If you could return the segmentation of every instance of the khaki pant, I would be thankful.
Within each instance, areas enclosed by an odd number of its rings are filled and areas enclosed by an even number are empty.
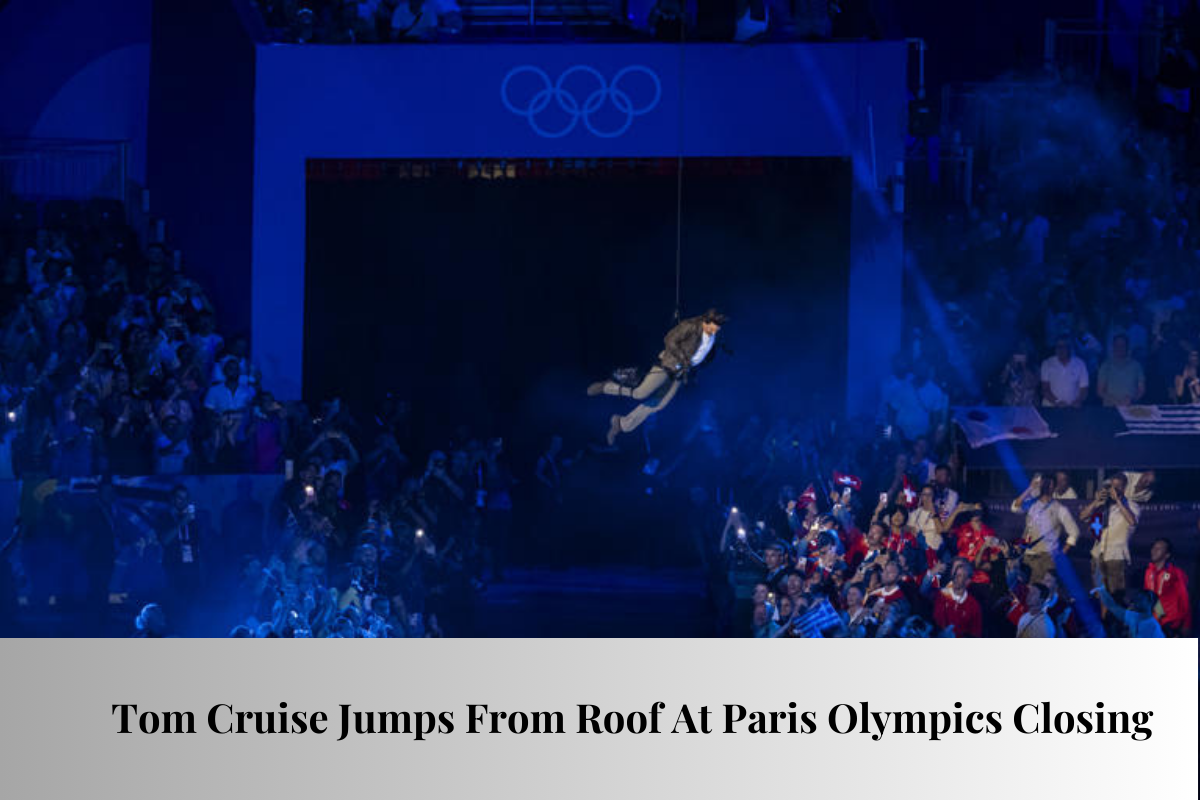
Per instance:
[[[1024,561],[1031,569],[1030,583],[1040,583],[1048,571],[1054,568],[1054,563],[1053,556],[1050,552],[1027,552],[1024,557]]]
[[[678,390],[680,382],[661,366],[655,366],[647,374],[639,385],[631,389],[612,381],[605,382],[602,392],[607,395],[631,397],[642,402],[619,420],[621,431],[627,433],[636,429],[652,414],[659,412],[672,400]]]
[[[1100,564],[1104,586],[1109,593],[1115,597],[1126,590],[1126,571],[1127,566],[1125,560],[1104,560]]]

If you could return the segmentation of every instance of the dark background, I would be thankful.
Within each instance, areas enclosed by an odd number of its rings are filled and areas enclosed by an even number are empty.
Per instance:
[[[673,321],[677,190],[673,160],[661,173],[480,179],[453,173],[418,179],[377,174],[344,181],[309,177],[308,190],[304,394],[309,399],[341,396],[360,412],[387,390],[410,398],[435,447],[455,425],[466,422],[479,437],[503,433],[517,441],[582,424],[602,433],[608,415],[624,407],[617,401],[584,397],[585,385],[622,365],[649,366]],[[803,407],[805,401],[839,409],[843,398],[849,239],[849,167],[843,160],[779,160],[735,175],[729,165],[707,160],[685,165],[682,288],[684,317],[716,305],[733,317],[721,338],[735,354],[715,364],[675,401],[684,408],[699,395],[716,399],[729,414]]]

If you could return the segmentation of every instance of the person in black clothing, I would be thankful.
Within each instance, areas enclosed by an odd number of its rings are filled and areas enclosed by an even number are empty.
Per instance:
[[[482,512],[482,540],[485,562],[489,566],[492,580],[503,581],[507,557],[509,533],[512,525],[513,510],[512,491],[516,481],[508,467],[504,455],[503,438],[496,437],[490,442],[486,453],[477,468],[479,478],[477,496],[477,504]]]
[[[203,585],[201,553],[201,537],[195,507],[185,486],[177,485],[172,491],[169,510],[160,526],[159,539],[163,554],[163,566],[168,578],[169,588],[175,602],[173,612],[177,620],[187,615],[191,609]]]

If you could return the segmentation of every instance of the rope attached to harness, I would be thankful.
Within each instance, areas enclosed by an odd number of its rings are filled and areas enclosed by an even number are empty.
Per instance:
[[[681,291],[682,229],[682,215],[684,156],[683,144],[684,126],[684,113],[683,109],[686,29],[686,24],[680,24],[678,94],[677,151],[676,212],[675,273],[675,284],[674,323],[678,324],[682,320]]]

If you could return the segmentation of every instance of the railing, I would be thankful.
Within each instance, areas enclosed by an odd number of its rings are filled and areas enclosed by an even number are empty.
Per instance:
[[[0,203],[13,197],[38,202],[56,199],[84,200],[95,197],[107,197],[126,202],[129,188],[129,143],[124,141],[22,139],[18,140],[0,140]]]
[[[499,28],[528,28],[531,32],[541,26],[585,25],[592,26],[612,26],[620,21],[619,4],[606,0],[578,0],[558,2],[548,0],[521,2],[510,0],[460,0],[464,23],[473,26],[483,26]]]
[[[1037,81],[963,83],[947,84],[942,88],[941,109],[941,133],[945,142],[975,146],[977,152],[992,147],[1014,120],[1035,115],[1045,102],[1045,92],[1056,90],[1061,84],[1056,78]]]
[[[1164,32],[1162,10],[1160,5],[1141,28],[1121,27],[1109,22],[1090,20],[1046,20],[1044,30],[1043,63],[1048,71],[1071,80],[1086,79],[1097,82],[1109,74],[1115,73],[1127,75],[1132,90],[1136,93],[1142,83],[1157,74]]]

